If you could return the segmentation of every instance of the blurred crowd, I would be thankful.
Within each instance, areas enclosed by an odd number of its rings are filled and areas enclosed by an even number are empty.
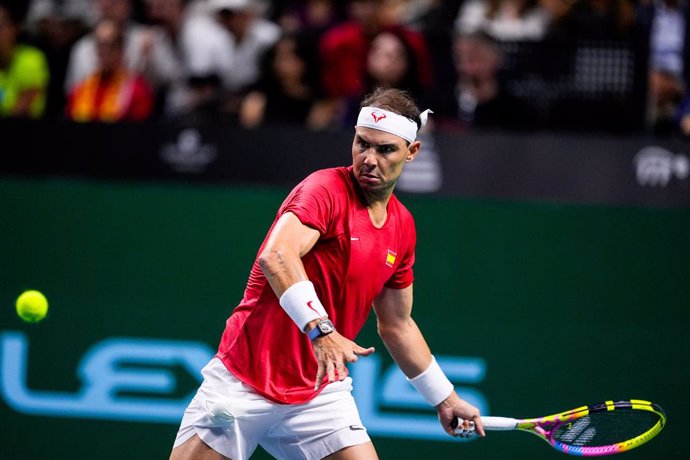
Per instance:
[[[78,122],[133,122],[154,119],[193,120],[225,120],[249,128],[269,124],[301,125],[318,131],[353,126],[360,98],[376,86],[397,87],[409,91],[422,107],[434,110],[433,122],[441,129],[541,129],[556,116],[545,101],[568,100],[562,112],[571,114],[599,99],[611,102],[612,111],[594,109],[605,117],[600,127],[616,126],[615,119],[631,119],[631,110],[642,123],[625,125],[663,135],[690,135],[690,11],[684,0],[253,0],[0,0],[0,117],[72,120]]]

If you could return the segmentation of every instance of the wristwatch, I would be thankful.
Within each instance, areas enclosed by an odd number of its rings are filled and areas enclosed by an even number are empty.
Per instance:
[[[328,319],[323,319],[318,322],[314,328],[307,333],[307,334],[311,341],[315,340],[318,337],[322,336],[327,335],[335,331],[333,323]]]

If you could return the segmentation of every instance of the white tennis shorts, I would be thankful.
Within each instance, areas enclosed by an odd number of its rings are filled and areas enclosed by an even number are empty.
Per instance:
[[[233,460],[244,460],[249,458],[259,444],[276,459],[321,459],[346,447],[369,442],[370,438],[362,424],[352,394],[352,380],[348,377],[343,381],[329,384],[311,401],[301,404],[278,404],[264,398],[229,372],[219,359],[214,358],[201,370],[204,379],[199,389],[185,411],[174,445],[179,446],[196,434],[208,445],[216,451]]]

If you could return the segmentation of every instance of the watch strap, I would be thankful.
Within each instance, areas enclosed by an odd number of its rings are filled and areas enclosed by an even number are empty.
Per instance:
[[[310,330],[307,334],[310,340],[312,341],[319,337],[323,335],[327,335],[334,331],[334,327],[332,323],[329,319],[321,319],[315,326],[315,327]],[[326,332],[323,332],[321,326],[324,322],[330,326],[330,331]]]

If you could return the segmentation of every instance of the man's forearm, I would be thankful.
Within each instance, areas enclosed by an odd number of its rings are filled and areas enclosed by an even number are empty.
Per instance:
[[[420,330],[412,318],[393,326],[384,325],[379,323],[379,334],[391,356],[403,372],[408,378],[412,378],[422,373],[428,367],[432,360],[431,352]]]

